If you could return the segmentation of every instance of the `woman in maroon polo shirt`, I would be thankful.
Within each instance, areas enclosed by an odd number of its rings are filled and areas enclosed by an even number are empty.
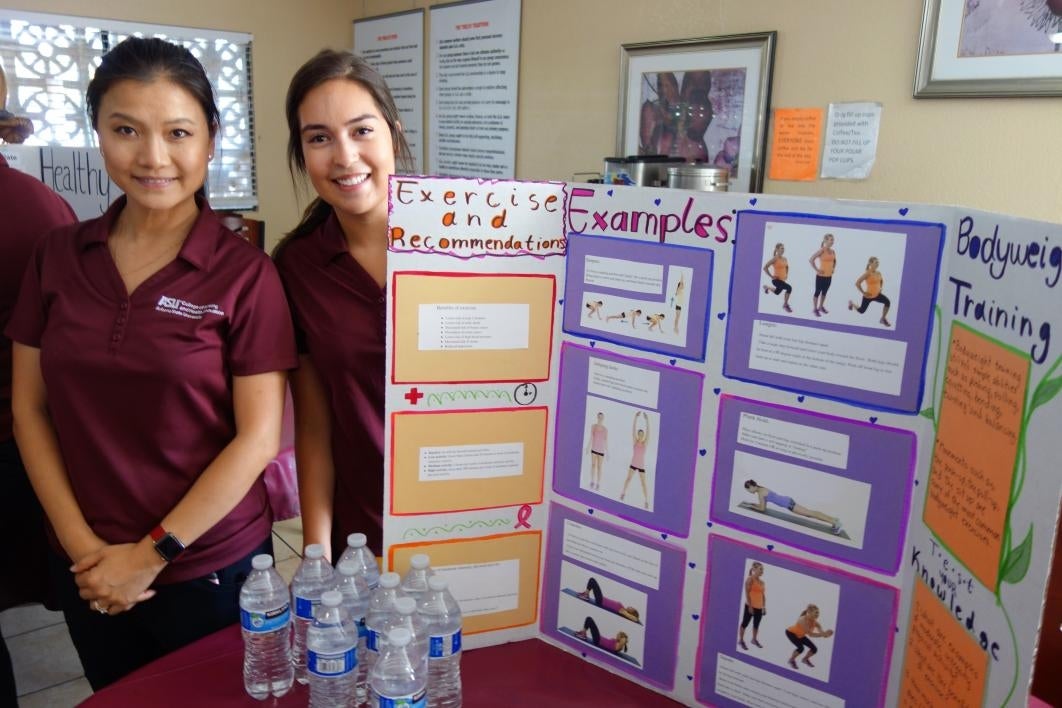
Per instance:
[[[70,631],[90,683],[95,690],[157,657],[238,620],[238,589],[255,553],[270,552],[271,517],[261,471],[278,449],[286,371],[296,364],[290,319],[276,270],[265,255],[222,226],[201,195],[220,117],[208,79],[190,51],[161,40],[130,38],[105,55],[90,84],[87,101],[107,171],[124,193],[101,218],[54,231],[40,243],[30,264],[7,334],[15,341],[13,399],[16,438],[33,485],[54,531],[53,577]]]
[[[331,557],[343,550],[346,535],[360,530],[367,535],[370,548],[379,554],[382,544],[385,304],[388,202],[388,177],[395,171],[396,161],[406,167],[412,166],[411,154],[399,125],[397,108],[382,76],[351,53],[324,50],[304,64],[293,77],[285,102],[289,131],[288,156],[293,175],[307,176],[318,196],[307,209],[301,222],[278,246],[275,259],[291,305],[300,355],[298,368],[291,379],[295,412],[295,444],[305,543],[322,543]]]

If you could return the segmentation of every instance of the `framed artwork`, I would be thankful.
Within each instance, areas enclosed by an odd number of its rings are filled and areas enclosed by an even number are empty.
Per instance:
[[[617,155],[665,155],[731,169],[730,183],[732,191],[761,192],[762,186],[776,31],[738,35],[628,44],[622,45],[620,56],[620,98]]]
[[[1008,0],[1004,2],[984,0],[924,0],[924,10],[915,75],[914,94],[915,98],[944,97],[1050,96],[1062,95],[1062,0]]]

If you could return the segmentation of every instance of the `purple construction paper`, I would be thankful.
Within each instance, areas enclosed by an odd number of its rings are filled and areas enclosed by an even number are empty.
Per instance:
[[[887,677],[894,641],[898,596],[896,589],[846,573],[715,535],[710,539],[708,554],[708,580],[701,617],[700,642],[697,657],[695,692],[698,700],[711,705],[727,707],[744,705],[715,693],[715,656],[720,653],[841,698],[850,706],[879,706],[883,704]],[[785,670],[773,664],[737,650],[736,645],[741,616],[746,562],[748,558],[839,585],[840,593],[836,618],[830,618],[824,626],[837,628],[837,633],[827,641],[833,641],[833,663],[828,683]],[[785,618],[790,623],[797,618]]]
[[[553,483],[555,492],[591,507],[598,508],[648,527],[684,537],[688,536],[691,516],[693,483],[697,456],[703,374],[564,342],[562,346],[555,434]],[[653,476],[653,510],[640,509],[583,489],[579,486],[583,449],[589,364],[591,357],[660,372],[658,406],[661,421],[656,432],[658,453]]]
[[[770,539],[842,561],[892,574],[898,570],[902,555],[916,461],[917,438],[914,432],[726,395],[723,395],[719,407],[716,460],[710,515],[712,519]],[[862,549],[841,545],[828,539],[788,530],[783,527],[735,513],[729,509],[735,451],[739,449],[762,457],[799,465],[870,484],[871,494]],[[836,432],[849,436],[848,468],[843,470],[736,443],[741,413],[761,415],[779,420]],[[797,497],[799,490],[778,490]]]
[[[543,633],[574,650],[644,682],[669,690],[673,688],[677,654],[678,631],[685,572],[686,555],[682,549],[647,536],[637,534],[555,503],[550,505],[549,528],[543,582],[541,629]],[[644,656],[644,666],[639,668],[603,652],[588,648],[586,643],[557,631],[559,597],[562,590],[560,586],[561,560],[586,569],[592,574],[635,588],[647,595]],[[569,519],[578,523],[660,552],[659,589],[641,585],[609,571],[563,555],[564,522]]]
[[[563,328],[565,332],[601,341],[609,341],[636,349],[705,362],[714,254],[710,249],[636,241],[630,239],[580,235],[568,234]],[[655,295],[594,285],[590,287],[584,283],[585,255],[591,255],[637,262],[689,267],[694,271],[684,310],[686,318],[686,347],[585,327],[580,324],[583,307],[583,291],[589,287],[596,292],[634,298],[647,302],[657,302],[669,312],[667,292]]]
[[[831,217],[819,215],[743,211],[738,214],[734,255],[731,277],[723,374],[732,378],[816,395],[874,408],[910,413],[918,413],[924,386],[924,372],[938,282],[945,225],[936,223]],[[759,312],[757,306],[761,278],[749,277],[762,272],[765,229],[768,222],[817,225],[827,230],[848,227],[906,235],[906,253],[898,290],[903,292],[904,316],[898,317],[894,328],[875,332],[874,337],[907,342],[900,394],[896,395],[861,390],[831,383],[820,378],[802,378],[750,368],[749,363],[754,320],[792,324],[793,320],[782,315]],[[814,323],[801,321],[801,325],[824,330],[867,335],[865,328],[823,321]],[[846,283],[846,299],[855,291]],[[806,267],[795,260],[792,267]]]

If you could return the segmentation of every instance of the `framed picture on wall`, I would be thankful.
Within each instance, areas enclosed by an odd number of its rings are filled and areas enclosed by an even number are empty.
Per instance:
[[[915,98],[945,97],[1045,96],[1062,95],[1062,0],[1011,0],[1007,2],[990,2],[986,0],[925,0],[914,85]]]
[[[621,46],[619,122],[617,148],[618,155],[666,155],[731,169],[731,191],[761,192],[762,186],[776,31],[726,36],[628,44]]]

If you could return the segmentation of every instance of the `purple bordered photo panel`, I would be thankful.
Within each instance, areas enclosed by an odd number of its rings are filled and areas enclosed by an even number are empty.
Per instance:
[[[726,395],[720,398],[714,479],[710,516],[718,522],[827,557],[891,574],[898,570],[903,552],[917,452],[917,440],[914,432]],[[818,435],[847,444],[847,461],[843,467],[818,463],[802,457],[776,452],[782,446],[777,440],[745,445],[740,440],[743,416],[765,422],[760,428],[747,431],[744,440],[767,437],[772,425],[798,431],[790,435],[810,438],[813,433],[800,433],[800,429],[814,429]],[[735,498],[748,505],[757,502],[757,495],[743,491],[746,476],[808,508],[819,508],[842,519],[845,539],[830,533],[828,524],[767,504],[767,516],[734,505]],[[847,499],[845,504],[816,503],[818,499],[831,499],[830,487],[840,488],[832,499]],[[735,460],[740,456],[744,462],[742,478],[735,478]],[[848,489],[854,490],[857,501],[845,496]],[[774,467],[777,471],[773,479],[765,470]],[[812,453],[819,456],[825,443]]]
[[[917,414],[924,389],[924,372],[944,238],[944,224],[910,221],[845,218],[806,214],[741,211],[737,218],[723,373],[732,378],[889,411]],[[829,303],[828,312],[814,317],[815,271],[810,262],[820,238],[835,231],[841,234],[833,245],[837,265],[824,301]],[[857,308],[864,303],[854,283],[866,268],[870,256],[880,257],[880,272],[885,278],[881,294],[892,298],[891,325],[880,324],[884,303],[868,303],[866,313],[858,316],[847,305],[852,300]],[[837,371],[836,362],[811,362],[806,377],[793,373],[804,366],[799,358],[835,357],[846,345],[837,343],[855,334],[867,338],[864,349],[870,359],[844,372],[850,380],[844,386],[833,381],[829,364]],[[783,311],[783,295],[771,292],[761,300],[764,288],[771,289],[773,283],[763,270],[777,242],[785,245],[789,279],[800,279],[789,296],[790,312]],[[757,349],[768,358],[785,356],[789,371],[772,371],[749,364],[758,332],[776,332],[775,349]],[[880,366],[873,359],[889,351],[900,371],[889,384],[875,388],[867,384],[866,370]]]
[[[674,688],[686,555],[683,550],[654,538],[634,533],[553,502],[550,506],[549,531],[544,570],[541,627],[543,634],[588,658],[604,664],[639,681],[667,690]],[[598,578],[604,588],[621,588],[644,597],[645,607],[641,609],[643,623],[629,634],[643,638],[639,653],[644,658],[639,667],[558,629],[559,602],[572,602],[570,588],[561,587],[562,565],[579,569],[588,577]],[[656,556],[658,565],[650,570],[659,577],[654,584],[643,584],[632,581],[627,572],[596,561],[595,554],[606,550],[572,538],[566,541],[565,532],[568,520],[590,531],[588,535],[638,545],[641,558]],[[592,617],[596,608],[585,602]],[[649,564],[643,564],[640,569],[649,571]],[[612,627],[624,627],[623,620]],[[633,560],[628,558],[623,561],[629,565]]]
[[[732,707],[764,704],[763,696],[785,697],[787,704],[803,704],[798,698],[802,694],[816,697],[815,705],[882,706],[894,641],[899,592],[894,588],[847,573],[714,535],[710,540],[708,552],[708,579],[701,616],[700,640],[695,671],[695,694],[698,700],[710,706]],[[836,632],[829,638],[814,638],[819,651],[810,668],[798,656],[796,670],[786,664],[794,649],[785,633],[809,603],[821,606],[820,627]],[[752,563],[762,564],[767,609],[759,628],[760,648],[751,644],[752,623],[744,634],[747,650],[739,648],[739,632],[744,612],[744,586]],[[737,695],[745,696],[745,701],[734,700]]]
[[[709,249],[572,233],[568,235],[563,323],[563,331],[596,340],[613,342],[632,348],[701,362],[705,361],[713,266],[713,252]],[[610,263],[625,261],[632,264],[625,273],[622,266],[608,273],[604,267],[588,277],[587,257],[605,259]],[[632,268],[651,269],[655,266],[661,267],[662,283],[657,289],[648,284],[639,287],[635,282],[649,283]],[[583,318],[588,301],[602,302],[603,317],[598,319]],[[658,331],[649,332],[647,317],[656,314],[666,315]],[[674,290],[675,273],[688,274],[683,290],[677,299]],[[639,311],[637,327],[628,327],[628,318],[618,319],[635,309]],[[673,332],[676,306],[681,307],[679,333]]]
[[[670,534],[687,538],[691,517],[693,482],[697,458],[701,400],[704,376],[700,373],[565,342],[562,346],[555,434],[553,488],[557,493],[586,505]],[[656,421],[651,430],[653,450],[646,457],[646,481],[649,488],[650,509],[641,506],[642,493],[638,474],[631,475],[627,485],[627,504],[618,498],[616,485],[628,476],[629,447],[632,433],[631,418],[608,417],[609,455],[597,491],[590,489],[588,437],[587,428],[599,410],[611,410],[615,407],[630,410],[645,408]],[[659,377],[655,406],[640,406],[619,394],[613,395],[589,393],[592,362],[594,366],[615,365],[622,367],[620,376],[626,376],[632,371]]]

